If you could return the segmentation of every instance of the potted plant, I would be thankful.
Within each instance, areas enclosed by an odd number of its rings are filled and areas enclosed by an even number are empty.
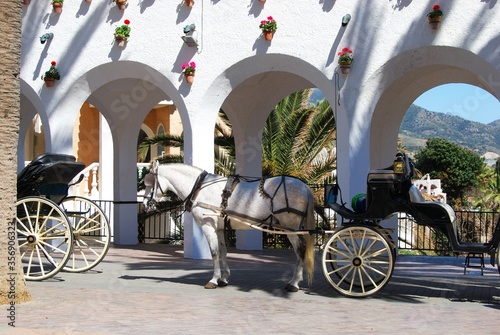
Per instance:
[[[52,61],[51,64],[51,66],[48,71],[47,70],[42,78],[44,80],[47,87],[53,87],[55,80],[59,80],[60,79],[60,75],[58,69],[54,66],[56,66],[56,61]]]
[[[271,41],[275,32],[277,29],[277,24],[276,20],[274,20],[272,16],[268,16],[266,20],[262,20],[259,26],[263,33],[265,38],[267,41]]]
[[[264,3],[267,1],[265,0],[259,0],[259,2]]]
[[[129,27],[130,21],[127,19],[125,19],[124,22],[125,23],[120,26],[116,27],[114,34],[115,40],[117,43],[119,47],[124,47],[130,36],[131,28]]]
[[[196,66],[195,62],[190,62],[182,65],[182,69],[186,79],[186,81],[188,84],[192,84],[194,79],[195,72]]]
[[[52,3],[53,9],[55,13],[59,14],[63,11],[62,10],[64,0],[52,0]]]
[[[125,10],[125,9],[127,6],[128,5],[127,0],[114,0],[112,1],[117,3],[116,4],[119,10]]]
[[[191,7],[193,6],[194,2],[194,0],[186,0],[184,1],[186,5],[186,6]]]
[[[433,6],[433,10],[427,14],[428,19],[429,23],[430,24],[432,29],[436,29],[439,27],[441,20],[443,16],[443,12],[441,10],[439,5],[437,4],[436,4]]]
[[[338,56],[339,56],[338,60],[339,68],[340,68],[342,73],[346,74],[350,72],[351,65],[353,61],[353,52],[349,48],[345,47],[340,51],[338,52]]]
[[[29,5],[30,4],[30,0],[22,0],[23,4],[25,5]]]

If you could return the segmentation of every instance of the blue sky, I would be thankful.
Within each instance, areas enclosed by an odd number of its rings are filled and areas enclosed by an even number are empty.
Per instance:
[[[446,84],[434,88],[426,92],[416,99],[414,103],[430,111],[448,113],[459,116],[465,119],[486,124],[496,120],[500,119],[500,103],[498,99],[486,91],[478,87],[466,84]]]

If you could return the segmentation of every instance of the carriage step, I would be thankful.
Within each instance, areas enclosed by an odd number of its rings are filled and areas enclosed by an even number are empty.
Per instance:
[[[480,268],[480,274],[483,275],[483,270],[485,266],[484,259],[484,254],[482,253],[475,253],[469,252],[466,257],[465,261],[464,270],[464,274],[469,273],[470,273],[470,271],[466,269],[471,268]],[[471,259],[475,259],[479,260],[479,264],[471,265]]]

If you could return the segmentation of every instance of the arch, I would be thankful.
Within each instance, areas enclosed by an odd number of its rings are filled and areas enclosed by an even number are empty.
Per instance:
[[[51,145],[50,138],[51,130],[47,112],[39,96],[25,80],[21,78],[20,81],[20,120],[17,151],[18,163],[18,171],[21,171],[24,166],[25,149],[25,139],[29,129],[31,127],[33,118],[38,114],[44,127],[44,134],[47,153],[51,150]]]
[[[368,82],[382,83],[376,88],[381,92],[378,98],[373,99],[376,103],[373,109],[370,127],[370,166],[379,167],[392,160],[397,143],[397,138],[400,125],[408,107],[414,102],[416,98],[429,89],[447,83],[465,83],[477,86],[487,91],[496,97],[500,97],[500,87],[498,83],[499,71],[495,69],[494,65],[489,63],[479,56],[469,51],[460,48],[441,46],[429,46],[405,52],[389,60]],[[401,64],[407,65],[402,68]],[[454,57],[449,57],[450,53]]]
[[[244,167],[245,171],[238,170],[238,173],[251,173],[256,176],[261,174],[261,155],[260,150],[261,134],[265,121],[276,104],[289,94],[305,88],[319,88],[330,102],[335,100],[335,89],[331,82],[318,68],[299,58],[283,54],[258,54],[234,63],[218,76],[209,87],[202,99],[211,116],[208,122],[215,124],[217,113],[221,107],[224,110],[231,122],[235,136],[237,169]],[[253,158],[248,160],[248,156]]]

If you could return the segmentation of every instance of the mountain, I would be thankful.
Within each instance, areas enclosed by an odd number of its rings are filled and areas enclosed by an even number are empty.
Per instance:
[[[489,153],[500,155],[500,119],[487,124],[467,120],[454,115],[430,111],[413,104],[408,108],[399,130],[399,136],[402,140],[402,145],[411,152],[415,153],[425,146],[427,139],[437,137],[443,138],[449,141],[468,148],[482,156],[488,153],[491,161],[496,161],[495,155]],[[311,96],[310,101],[315,104],[318,100],[325,99],[323,94],[319,89],[314,89]]]
[[[416,105],[411,105],[408,109],[404,117],[400,128],[399,135],[402,140],[402,144],[410,151],[414,152],[424,147],[427,139],[430,138],[439,137],[468,148],[481,155],[487,152],[492,152],[500,155],[500,119],[488,124],[484,124],[477,122],[469,121],[454,115],[429,111]]]

